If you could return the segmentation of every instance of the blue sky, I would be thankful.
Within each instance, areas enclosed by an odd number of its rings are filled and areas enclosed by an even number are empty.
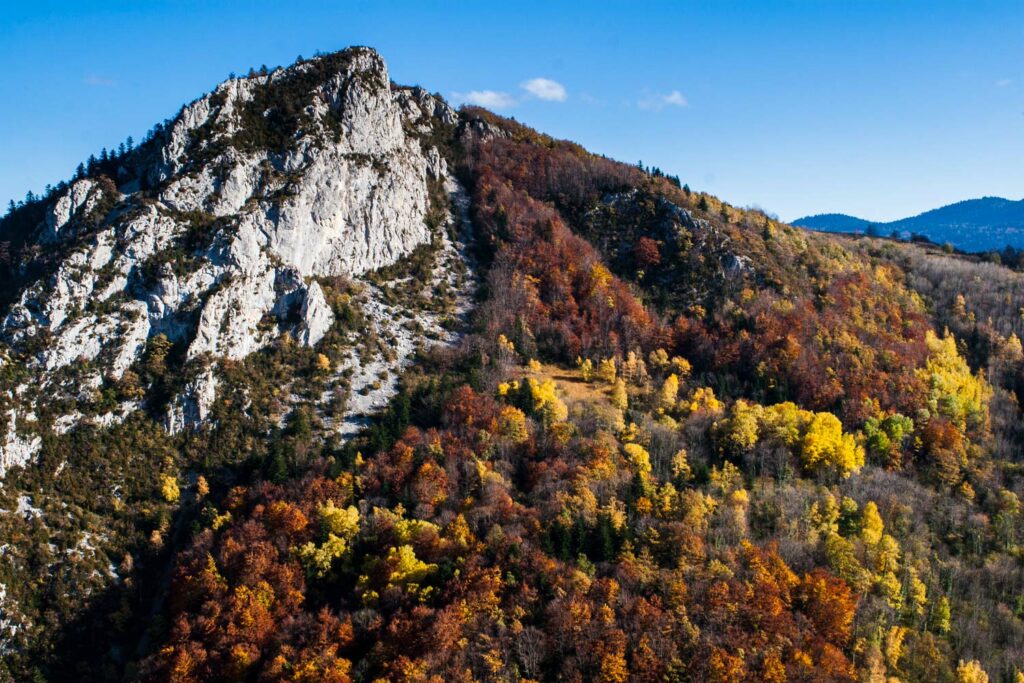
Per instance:
[[[569,138],[610,157],[657,166],[737,205],[758,205],[789,220],[803,214],[838,211],[886,221],[976,195],[1024,196],[1024,2],[955,2],[900,0],[869,2],[677,2],[525,3],[399,2],[158,2],[0,2],[0,202],[70,176],[79,161],[132,135],[136,138],[229,75],[355,44],[374,46],[385,56],[395,82],[422,85],[453,100],[477,99],[555,136]]]

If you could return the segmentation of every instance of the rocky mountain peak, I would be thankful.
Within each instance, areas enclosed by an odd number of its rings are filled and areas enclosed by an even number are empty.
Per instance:
[[[445,102],[421,90],[393,87],[383,58],[369,48],[352,48],[265,73],[229,79],[189,105],[123,161],[114,178],[102,175],[78,178],[51,199],[35,231],[33,251],[49,254],[50,270],[22,291],[0,326],[16,357],[5,361],[18,369],[19,385],[2,400],[11,418],[5,441],[0,438],[0,470],[29,459],[43,430],[70,430],[88,414],[93,395],[107,385],[123,380],[157,336],[180,349],[193,378],[180,387],[166,410],[165,424],[171,431],[201,425],[216,394],[218,359],[240,360],[286,334],[302,345],[317,345],[334,323],[334,312],[318,279],[358,276],[391,264],[439,236],[428,224],[431,185],[451,195],[459,191],[437,149],[424,142],[434,125],[453,125],[459,117]],[[93,417],[107,425],[147,405],[144,386],[139,397]],[[38,406],[45,395],[47,404],[63,406],[50,417]]]

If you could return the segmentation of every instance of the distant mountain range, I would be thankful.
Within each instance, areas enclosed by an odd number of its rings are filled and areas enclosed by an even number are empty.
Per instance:
[[[800,218],[792,222],[793,225],[829,232],[864,233],[874,230],[881,235],[890,235],[895,231],[905,237],[914,234],[922,235],[937,243],[949,243],[961,250],[974,252],[1001,249],[1008,245],[1024,249],[1024,200],[1015,201],[997,197],[984,197],[959,202],[928,211],[915,216],[889,222],[877,222],[843,214],[823,214]]]

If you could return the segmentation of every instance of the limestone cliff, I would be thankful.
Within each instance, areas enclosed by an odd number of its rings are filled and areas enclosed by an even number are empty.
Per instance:
[[[0,334],[20,360],[19,382],[7,388],[3,401],[8,417],[0,442],[0,471],[28,460],[39,445],[40,424],[33,419],[38,402],[71,401],[118,380],[141,359],[150,340],[158,334],[185,349],[185,360],[201,367],[166,407],[165,425],[172,431],[194,427],[203,421],[216,394],[219,359],[241,360],[286,332],[303,345],[316,345],[333,324],[334,314],[315,278],[359,275],[393,263],[433,238],[427,223],[429,178],[458,193],[439,151],[423,141],[433,125],[455,125],[459,115],[439,99],[419,90],[393,87],[383,60],[371,49],[355,48],[263,74],[231,79],[189,105],[125,162],[132,166],[120,185],[107,179],[82,178],[69,185],[50,205],[34,239],[43,247],[60,254],[55,269],[23,291],[0,325]],[[111,423],[142,407],[140,401],[126,401],[96,419]],[[72,409],[52,422],[58,432],[73,428],[84,415]]]

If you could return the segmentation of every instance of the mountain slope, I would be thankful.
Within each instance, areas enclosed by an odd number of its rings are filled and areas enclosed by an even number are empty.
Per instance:
[[[870,228],[877,230],[879,235],[893,232],[923,235],[935,243],[949,243],[961,250],[975,252],[1001,249],[1009,245],[1018,248],[1024,246],[1024,200],[1014,201],[996,197],[985,197],[955,203],[911,217],[889,222],[879,223],[840,214],[827,214],[805,217],[793,221],[793,225],[831,232],[865,232]]]
[[[265,194],[259,185],[211,223],[168,214],[172,254],[141,282],[189,282],[200,272],[225,269],[175,341],[150,320],[139,356],[115,379],[117,354],[100,353],[74,370],[47,367],[67,323],[33,317],[34,337],[12,326],[1,375],[26,460],[7,469],[0,492],[0,608],[4,655],[0,676],[16,680],[750,680],[851,681],[872,678],[953,681],[979,669],[1013,680],[1024,648],[1024,629],[1017,597],[1024,480],[1018,462],[1024,364],[1013,303],[1019,274],[915,245],[804,232],[473,107],[455,111],[425,91],[389,84],[382,60],[369,50],[355,49],[218,87],[257,92],[251,114],[183,116],[140,148],[136,171],[88,176],[119,202],[152,205],[159,217],[181,188],[211,187],[225,160],[261,159],[297,173]],[[72,230],[83,240],[49,246],[45,216],[73,187],[23,212],[41,217],[8,277],[22,283],[10,310],[58,311],[32,273],[91,283],[98,233],[124,224],[117,208]],[[108,320],[113,350],[124,348],[124,304],[151,301],[154,290],[126,274],[120,297],[106,304],[95,283],[79,298],[94,329]],[[221,288],[235,292],[220,329],[201,324]],[[200,194],[205,212],[222,205],[217,190]],[[273,289],[234,287],[274,274]],[[247,244],[250,270],[228,257]],[[317,285],[331,315],[315,316]],[[134,241],[166,232],[156,221]],[[182,165],[161,180],[169,157]]]
[[[4,219],[0,233],[11,245],[2,275],[16,293],[2,318],[0,476],[7,472],[3,493],[12,511],[4,538],[40,533],[49,540],[41,547],[8,544],[0,610],[8,653],[34,639],[45,609],[67,618],[120,576],[118,566],[155,529],[165,528],[177,496],[147,497],[187,451],[198,451],[209,468],[244,462],[267,449],[259,440],[283,429],[295,410],[334,438],[357,431],[396,394],[398,378],[422,347],[455,340],[474,290],[473,260],[463,243],[468,225],[463,191],[427,138],[457,116],[447,105],[419,89],[392,89],[383,60],[371,50],[354,49],[263,75],[231,80],[186,107],[132,152],[59,187],[51,197],[18,208]],[[62,582],[45,587],[23,579],[40,571],[62,575]],[[213,422],[221,428],[214,437],[201,430]]]

